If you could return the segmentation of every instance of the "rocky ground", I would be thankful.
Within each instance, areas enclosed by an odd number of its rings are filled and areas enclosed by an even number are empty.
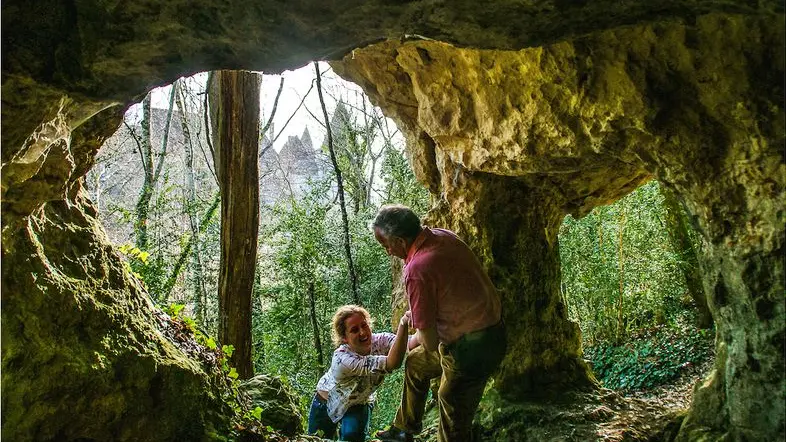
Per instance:
[[[528,403],[503,406],[494,413],[484,413],[482,409],[479,415],[492,416],[481,420],[482,427],[478,440],[485,441],[666,441],[673,439],[692,399],[693,386],[703,378],[713,366],[710,360],[699,366],[688,366],[680,378],[650,390],[624,393],[606,389],[591,393],[573,394],[548,402]],[[436,441],[436,421],[424,431],[418,441],[427,442]],[[490,401],[498,406],[498,402]]]
[[[712,367],[712,361],[708,360],[702,365],[688,367],[680,378],[651,390],[622,393],[607,389],[591,393],[573,394],[546,403],[542,402],[507,405],[481,422],[483,428],[478,428],[478,441],[552,442],[561,441],[637,441],[659,442],[672,440],[692,399],[693,386],[703,378]],[[427,419],[431,422],[417,438],[417,442],[436,442],[437,423],[435,406],[427,414]],[[322,441],[323,439],[311,436],[288,437],[274,433],[268,434],[265,439],[246,439],[251,440],[274,440],[279,442]],[[495,406],[500,404],[492,399]]]

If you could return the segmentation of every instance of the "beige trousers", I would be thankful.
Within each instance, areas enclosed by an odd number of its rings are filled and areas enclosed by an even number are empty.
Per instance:
[[[453,344],[448,345],[440,344],[438,352],[428,352],[421,346],[414,349],[408,354],[405,365],[405,377],[401,403],[394,421],[395,426],[409,433],[416,434],[422,430],[422,421],[431,380],[440,376],[438,399],[440,415],[438,441],[443,442],[468,442],[472,440],[472,421],[489,377],[498,367],[505,353],[506,343],[504,325],[501,323],[495,326],[466,335]]]

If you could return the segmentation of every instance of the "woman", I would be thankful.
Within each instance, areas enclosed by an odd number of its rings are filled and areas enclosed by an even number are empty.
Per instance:
[[[410,313],[406,312],[399,323],[396,334],[388,333],[372,333],[370,315],[362,306],[346,305],[339,308],[333,316],[332,325],[333,344],[338,346],[333,355],[331,366],[318,382],[309,415],[308,424],[308,434],[315,434],[320,430],[323,437],[332,439],[340,422],[339,439],[349,441],[363,441],[367,433],[376,390],[382,382],[386,374],[401,366],[406,351]]]

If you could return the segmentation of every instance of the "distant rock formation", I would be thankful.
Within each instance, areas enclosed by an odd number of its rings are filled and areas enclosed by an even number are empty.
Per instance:
[[[328,158],[320,151],[313,149],[313,144],[307,127],[301,136],[289,136],[285,144],[278,153],[270,147],[271,141],[267,136],[263,139],[260,158],[260,203],[269,205],[281,200],[282,198],[302,196],[308,187],[310,181],[316,181],[324,178],[328,172]]]

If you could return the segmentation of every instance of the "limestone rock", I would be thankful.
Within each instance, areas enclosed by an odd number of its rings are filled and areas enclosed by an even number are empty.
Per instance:
[[[300,411],[299,404],[300,400],[296,392],[279,378],[266,375],[257,375],[240,383],[239,390],[249,398],[248,408],[253,411],[257,406],[262,409],[261,420],[264,425],[268,425],[286,435],[293,436],[303,432],[302,423],[303,418]]]
[[[418,177],[440,199],[427,217],[430,224],[452,228],[462,235],[488,265],[490,275],[502,294],[511,345],[496,383],[506,395],[533,395],[538,390],[583,382],[578,334],[566,318],[561,297],[556,229],[566,213],[580,216],[598,205],[610,203],[653,176],[683,197],[710,246],[704,261],[714,263],[704,277],[718,331],[716,374],[697,392],[696,400],[682,426],[680,441],[708,436],[770,440],[777,438],[786,422],[783,342],[786,337],[783,296],[784,212],[786,176],[783,84],[785,41],[781,17],[749,17],[708,14],[688,23],[673,21],[608,30],[577,39],[518,51],[484,51],[429,41],[385,42],[358,49],[333,66],[342,76],[361,85],[374,101],[406,131],[410,156]]]

